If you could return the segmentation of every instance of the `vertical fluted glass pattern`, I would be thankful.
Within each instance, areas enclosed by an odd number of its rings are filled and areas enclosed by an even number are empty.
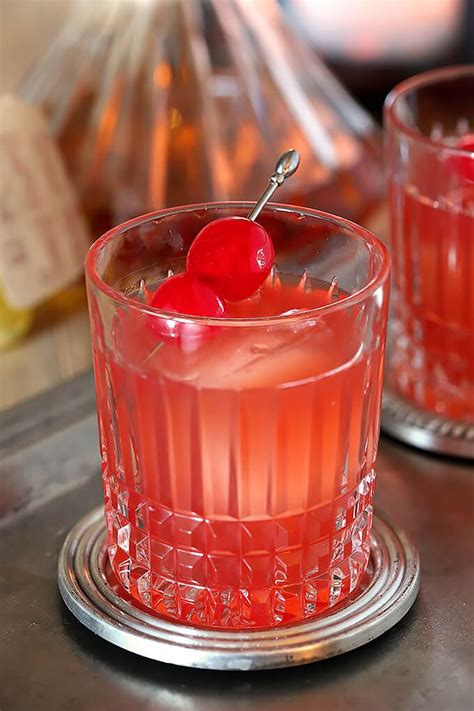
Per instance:
[[[373,120],[350,96],[313,51],[303,31],[285,15],[285,4],[274,0],[207,0],[97,1],[71,0],[69,18],[43,58],[37,62],[22,87],[23,98],[44,108],[95,235],[131,217],[166,206],[198,201],[247,199],[262,190],[275,157],[292,146],[300,152],[303,161],[297,174],[280,188],[279,199],[292,204],[312,206],[368,223],[377,212],[383,193],[380,134]]]
[[[213,337],[188,353],[157,341],[156,332],[147,327],[152,319],[164,318],[135,302],[103,293],[97,276],[126,293],[140,274],[154,274],[156,251],[161,252],[164,274],[176,255],[169,251],[169,225],[182,237],[178,250],[187,249],[187,234],[195,236],[202,220],[214,219],[228,208],[218,206],[175,213],[164,212],[106,237],[94,247],[88,261],[89,289],[110,562],[121,584],[134,598],[156,613],[193,624],[223,627],[272,626],[308,618],[336,604],[356,586],[368,562],[377,443],[387,302],[386,253],[365,231],[358,235],[347,222],[338,224],[310,212],[303,217],[270,208],[262,218],[270,232],[279,225],[281,242],[276,239],[278,267],[299,277],[305,267],[322,283],[326,281],[324,270],[339,275],[341,289],[351,295],[372,280],[365,295],[337,303],[337,308],[307,312],[295,317],[212,324]]]
[[[474,131],[474,68],[459,68],[431,72],[402,84],[388,97],[385,116],[386,134],[386,152],[390,198],[393,269],[393,316],[389,340],[389,377],[392,385],[405,397],[420,407],[444,416],[469,422],[474,421],[474,151],[461,151],[455,147],[461,137]]]

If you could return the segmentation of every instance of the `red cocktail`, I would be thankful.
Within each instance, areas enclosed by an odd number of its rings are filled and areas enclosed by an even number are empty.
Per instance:
[[[346,221],[317,212],[280,207],[268,207],[259,219],[275,242],[276,265],[260,290],[248,299],[228,304],[224,318],[195,317],[161,311],[150,306],[154,292],[172,272],[181,273],[190,243],[205,224],[225,215],[246,215],[250,206],[228,205],[195,206],[160,212],[132,221],[108,233],[91,248],[87,263],[110,561],[120,582],[138,601],[160,615],[197,625],[236,628],[274,626],[312,617],[337,603],[356,587],[368,559],[386,321],[388,260],[384,247],[366,231]]]
[[[393,303],[393,325],[390,338],[389,375],[391,382],[400,393],[420,407],[445,416],[469,422],[474,419],[474,69],[461,67],[430,72],[404,82],[391,93],[386,102],[387,161],[391,205],[394,294]]]

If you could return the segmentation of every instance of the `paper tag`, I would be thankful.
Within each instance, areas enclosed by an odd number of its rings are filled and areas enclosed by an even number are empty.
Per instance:
[[[75,193],[58,149],[49,135],[46,123],[38,109],[26,104],[14,95],[2,95],[0,101],[0,279],[7,303],[14,308],[26,308],[34,306],[71,284],[82,272],[84,258],[90,242],[85,222],[79,210]]]

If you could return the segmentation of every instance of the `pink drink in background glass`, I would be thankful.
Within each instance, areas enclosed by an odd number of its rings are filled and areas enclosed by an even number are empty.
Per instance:
[[[383,246],[362,228],[322,213],[279,207],[267,207],[259,219],[275,242],[279,274],[273,274],[256,297],[232,306],[226,320],[166,315],[141,303],[145,290],[153,291],[169,271],[182,271],[187,248],[205,223],[228,214],[247,214],[249,206],[221,204],[167,210],[132,221],[108,233],[91,248],[87,263],[110,562],[121,584],[137,600],[160,615],[196,625],[239,628],[273,626],[306,619],[336,604],[355,588],[368,562],[374,479],[373,466],[377,449],[387,302],[388,258]],[[178,340],[156,336],[170,331],[170,322],[180,329]]]
[[[385,113],[386,149],[391,211],[393,266],[393,324],[390,332],[388,366],[390,382],[400,393],[420,407],[444,416],[469,422],[474,421],[474,67],[459,67],[428,72],[402,83],[387,98]]]

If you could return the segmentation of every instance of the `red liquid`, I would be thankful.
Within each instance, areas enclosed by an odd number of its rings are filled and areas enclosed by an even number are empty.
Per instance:
[[[279,320],[273,327],[216,327],[197,349],[186,352],[169,342],[157,348],[156,336],[130,313],[116,321],[114,346],[95,349],[95,359],[110,561],[118,578],[133,597],[160,615],[202,626],[228,627],[271,626],[308,618],[336,604],[355,588],[368,562],[374,476],[372,468],[378,439],[383,337],[377,347],[361,347],[361,324],[368,314],[360,304],[290,326]],[[305,292],[294,286],[266,286],[258,297],[233,306],[233,316],[247,318],[318,306],[328,302],[328,287]]]
[[[425,198],[413,188],[401,189],[392,185],[394,253],[394,319],[391,349],[391,376],[400,392],[421,407],[452,418],[468,421],[474,421],[474,186],[462,188],[461,200],[459,193],[441,199],[435,203]]]

